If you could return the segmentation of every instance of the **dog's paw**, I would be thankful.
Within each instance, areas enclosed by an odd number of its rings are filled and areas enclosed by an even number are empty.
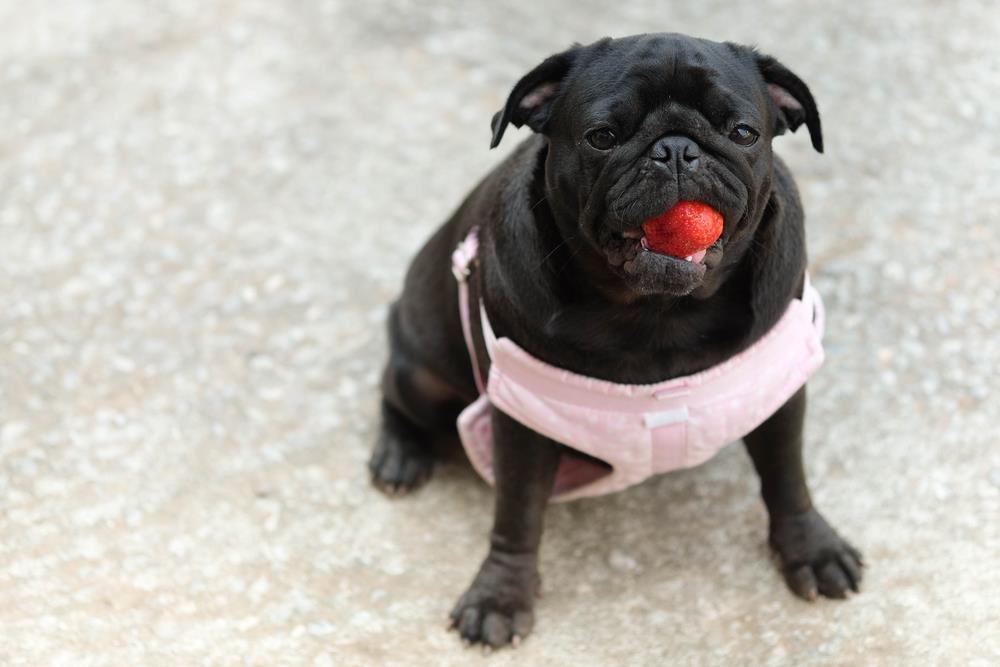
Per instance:
[[[516,647],[530,632],[534,624],[533,602],[539,588],[539,578],[534,563],[523,565],[508,561],[499,561],[491,554],[483,564],[473,583],[458,601],[450,615],[450,627],[456,629],[465,644],[481,644],[488,650],[510,644]]]
[[[831,598],[846,598],[849,590],[858,592],[862,576],[863,560],[859,551],[840,536],[815,509],[801,514],[772,520],[769,540],[773,549],[777,552],[787,584],[796,595],[808,600],[815,600],[818,594]]]
[[[387,495],[402,495],[416,489],[429,479],[433,466],[433,458],[423,443],[413,441],[406,436],[395,432],[384,425],[368,464],[373,484]]]

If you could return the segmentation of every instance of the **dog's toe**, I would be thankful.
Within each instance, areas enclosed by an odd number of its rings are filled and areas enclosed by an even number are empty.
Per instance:
[[[484,643],[494,647],[505,645],[510,642],[511,634],[512,619],[505,615],[493,612],[487,614],[482,626],[482,640]]]
[[[862,571],[863,563],[857,550],[851,547],[848,552],[839,556],[838,561],[848,579],[851,590],[855,592],[859,592],[862,578]]]
[[[816,579],[810,565],[804,565],[797,568],[791,569],[786,572],[785,578],[790,589],[798,596],[804,599],[811,601],[816,599],[818,594],[818,589]]]
[[[403,495],[416,489],[429,479],[433,466],[433,460],[422,444],[409,442],[391,433],[383,433],[367,465],[374,485],[388,495],[393,496]]]
[[[472,643],[478,642],[480,637],[480,610],[476,607],[467,607],[461,611],[458,626],[459,633],[462,639]]]
[[[826,597],[840,599],[846,598],[850,585],[847,577],[840,564],[835,559],[825,563],[818,568],[817,577],[818,589],[820,593]]]

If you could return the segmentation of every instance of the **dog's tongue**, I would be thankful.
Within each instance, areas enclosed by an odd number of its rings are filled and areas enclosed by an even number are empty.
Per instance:
[[[702,261],[707,253],[707,250],[703,249],[694,254],[689,256],[684,259],[691,262],[698,263]]]
[[[691,201],[681,201],[664,213],[648,220],[642,226],[644,237],[641,244],[648,250],[697,263],[703,259],[707,250],[721,235],[724,221],[722,215],[710,206],[701,202]]]

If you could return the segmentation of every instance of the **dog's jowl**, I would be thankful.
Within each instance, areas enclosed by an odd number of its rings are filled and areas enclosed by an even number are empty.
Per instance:
[[[704,463],[726,444],[742,438],[758,473],[770,524],[770,539],[792,592],[804,598],[843,597],[860,585],[861,554],[837,534],[811,503],[801,461],[807,380],[822,362],[823,306],[808,279],[803,214],[791,173],[771,150],[774,137],[804,126],[817,152],[823,149],[819,112],[807,85],[780,62],[751,48],[667,33],[600,41],[552,55],[519,80],[492,122],[492,146],[498,145],[509,125],[529,127],[535,132],[481,182],[416,256],[389,320],[390,356],[383,377],[382,427],[369,467],[376,485],[392,495],[411,491],[427,479],[434,463],[431,443],[457,431],[471,463],[497,490],[489,554],[450,616],[462,638],[494,647],[520,641],[532,629],[543,518],[546,503],[624,490],[652,475]],[[692,202],[724,220],[720,237],[683,258],[660,252],[644,237],[643,224],[662,216],[680,202]]]

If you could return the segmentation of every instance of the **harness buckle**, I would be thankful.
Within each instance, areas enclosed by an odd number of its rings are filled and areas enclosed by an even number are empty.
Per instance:
[[[464,283],[467,279],[470,274],[470,270],[468,265],[462,266],[453,263],[452,268],[452,273],[456,280],[460,283]]]

